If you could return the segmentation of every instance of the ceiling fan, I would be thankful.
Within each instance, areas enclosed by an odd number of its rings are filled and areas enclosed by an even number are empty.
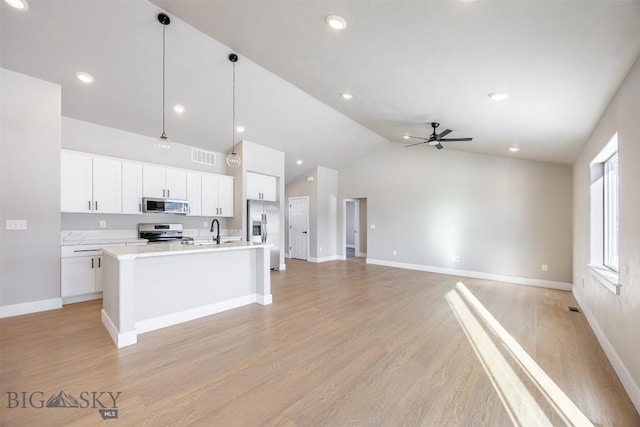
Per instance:
[[[410,138],[419,139],[423,141],[419,142],[405,146],[405,148],[417,145],[424,143],[434,146],[438,149],[444,148],[440,142],[455,142],[472,141],[472,138],[442,138],[452,132],[449,128],[445,130],[439,134],[436,133],[436,128],[439,128],[439,123],[433,122],[431,124],[433,131],[430,137],[426,138],[407,135],[405,138]]]

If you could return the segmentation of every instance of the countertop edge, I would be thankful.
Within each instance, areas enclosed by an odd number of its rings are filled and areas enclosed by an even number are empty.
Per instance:
[[[265,248],[269,248],[273,246],[272,244],[248,244],[239,245],[235,242],[230,244],[212,245],[181,245],[179,250],[153,250],[154,246],[144,246],[148,249],[144,252],[140,252],[119,254],[107,247],[102,249],[103,253],[112,257],[119,261],[162,256],[189,255],[187,254],[214,252],[227,251],[247,250]]]

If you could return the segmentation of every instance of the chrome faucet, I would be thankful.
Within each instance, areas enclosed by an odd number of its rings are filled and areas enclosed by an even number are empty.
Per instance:
[[[220,225],[218,220],[217,219],[213,219],[211,225],[210,232],[214,233],[214,224],[217,224],[217,233],[215,238],[216,244],[220,244]]]

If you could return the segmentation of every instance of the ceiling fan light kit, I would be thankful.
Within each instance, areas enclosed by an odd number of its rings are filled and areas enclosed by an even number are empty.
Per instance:
[[[440,125],[440,124],[436,122],[431,122],[430,124],[433,129],[431,136],[427,138],[423,137],[419,137],[408,135],[403,136],[404,139],[410,139],[408,138],[419,139],[423,141],[419,142],[405,146],[405,148],[425,143],[434,146],[439,150],[444,148],[440,142],[465,142],[472,141],[472,138],[443,138],[447,135],[453,130],[447,129],[437,135],[436,130]]]

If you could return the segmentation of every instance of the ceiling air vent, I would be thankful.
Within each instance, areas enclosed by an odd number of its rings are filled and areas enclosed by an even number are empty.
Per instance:
[[[215,166],[216,164],[216,156],[214,152],[196,149],[192,148],[191,153],[191,158],[192,162],[210,165]]]

